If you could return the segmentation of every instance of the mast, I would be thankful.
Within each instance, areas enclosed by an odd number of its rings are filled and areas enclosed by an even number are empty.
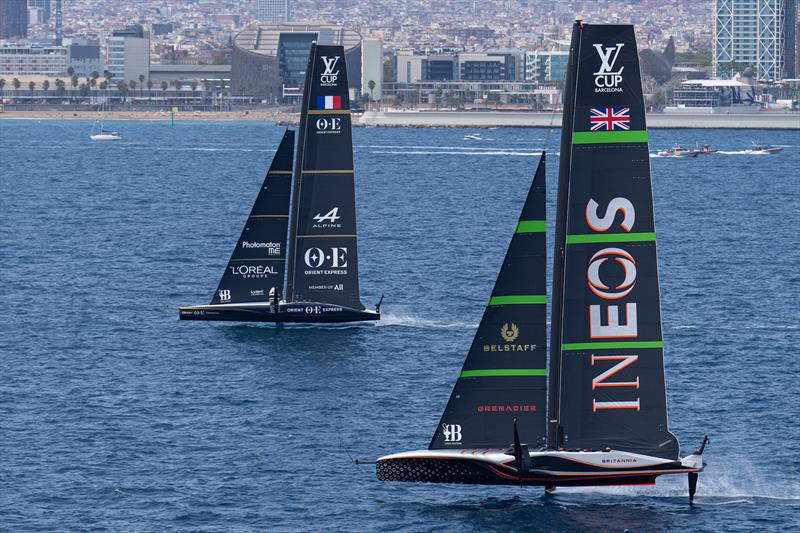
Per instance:
[[[293,196],[290,220],[290,249],[287,270],[287,301],[325,303],[363,310],[359,292],[356,209],[351,120],[349,102],[349,89],[344,50],[342,46],[319,45],[314,43],[311,47],[302,100],[298,146],[294,167]]]
[[[635,35],[632,25],[587,25],[577,22],[573,29],[562,138],[554,272],[551,354],[550,431],[547,444],[553,448],[598,450],[608,448],[675,460],[678,456],[678,441],[668,430],[655,229],[647,129]]]
[[[234,250],[210,304],[218,304],[266,301],[273,286],[279,295],[283,287],[292,163],[294,144],[294,132],[287,129],[277,150]]]
[[[545,157],[543,153],[490,298],[459,376],[430,444],[429,449],[505,448],[511,443],[516,419],[521,438],[527,445],[543,446],[546,430],[546,275]]]
[[[559,379],[561,343],[561,332],[563,292],[563,271],[566,241],[566,219],[569,185],[569,173],[571,165],[571,139],[574,126],[574,112],[576,88],[577,60],[579,53],[580,42],[579,35],[583,25],[579,19],[575,21],[571,40],[564,94],[559,168],[557,192],[556,219],[553,260],[553,284],[552,295],[550,353],[549,364],[547,449],[558,449],[561,445],[561,441],[558,420]]]

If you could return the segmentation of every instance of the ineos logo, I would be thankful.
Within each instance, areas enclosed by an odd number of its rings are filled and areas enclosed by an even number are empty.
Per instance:
[[[337,118],[321,118],[317,119],[316,123],[316,127],[317,131],[328,131],[332,132],[337,131],[341,131],[341,118]]]
[[[338,78],[339,70],[334,71],[341,56],[335,56],[331,58],[325,56],[321,56],[324,66],[324,71],[320,76],[320,85],[325,87],[336,86]]]

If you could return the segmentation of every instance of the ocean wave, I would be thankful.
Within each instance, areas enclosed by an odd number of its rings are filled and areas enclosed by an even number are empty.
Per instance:
[[[478,327],[478,323],[454,322],[450,322],[421,318],[411,314],[383,313],[380,321],[373,323],[378,327],[406,327],[422,329],[474,329]]]

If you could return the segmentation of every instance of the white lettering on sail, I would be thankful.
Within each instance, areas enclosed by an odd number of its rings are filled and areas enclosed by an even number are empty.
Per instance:
[[[613,300],[627,296],[632,290],[635,284],[637,273],[635,259],[627,252],[619,248],[605,248],[594,254],[590,261],[587,271],[587,279],[590,290],[596,295],[604,299]],[[623,267],[625,277],[621,284],[616,287],[612,290],[600,279],[600,267],[610,258],[614,260]]]
[[[462,429],[461,425],[457,424],[442,424],[442,431],[445,438],[445,443],[459,443],[462,438]]]
[[[630,232],[633,227],[635,220],[635,209],[632,203],[628,199],[621,197],[616,197],[610,201],[606,210],[602,217],[598,216],[597,211],[600,206],[593,198],[589,200],[586,207],[586,220],[588,225],[593,231],[600,232],[604,232],[610,229],[618,211],[623,211],[623,219],[620,225],[625,231]]]
[[[345,268],[348,266],[347,255],[347,247],[330,247],[330,254],[326,254],[324,250],[320,248],[312,247],[307,250],[304,255],[304,263],[310,268],[321,268],[327,261],[331,268]]]
[[[323,62],[324,70],[320,75],[320,85],[323,87],[335,87],[337,84],[339,70],[334,71],[341,56],[327,57],[329,56],[320,56]]]
[[[608,409],[634,409],[637,411],[641,411],[640,401],[639,397],[634,401],[609,402],[605,401],[601,402],[594,399],[592,401],[593,413],[599,410]]]
[[[621,361],[609,369],[592,379],[592,390],[596,390],[599,387],[634,387],[639,390],[639,376],[637,375],[635,381],[631,382],[625,382],[621,381],[613,382],[607,382],[606,380],[615,374],[634,363],[638,360],[638,355],[617,355],[599,356],[592,354],[590,360],[593,367],[597,361]]]
[[[594,47],[597,51],[601,61],[601,65],[598,71],[594,72],[596,89],[595,92],[623,92],[618,86],[622,81],[623,66],[617,71],[613,70],[617,61],[620,52],[624,44],[618,42],[615,46],[610,46],[604,48],[602,44],[594,44]]]
[[[619,306],[615,305],[611,305],[607,306],[607,325],[602,325],[601,314],[601,305],[589,305],[590,331],[590,338],[594,339],[611,338],[628,338],[638,336],[637,319],[637,303],[627,303],[625,307],[626,313],[626,324],[620,324],[619,317]]]

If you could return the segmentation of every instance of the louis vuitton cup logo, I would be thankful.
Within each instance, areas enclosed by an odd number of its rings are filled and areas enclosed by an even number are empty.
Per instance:
[[[333,87],[337,86],[339,69],[336,69],[340,56],[329,57],[327,56],[320,56],[325,70],[320,75],[320,85],[323,87]]]
[[[605,47],[601,44],[593,44],[599,56],[601,63],[600,67],[597,71],[593,73],[596,87],[594,92],[599,93],[622,92],[622,88],[618,86],[622,83],[623,78],[622,73],[625,66],[620,66],[618,70],[615,70],[617,62],[620,52],[625,44],[617,42],[615,46],[607,46]]]

